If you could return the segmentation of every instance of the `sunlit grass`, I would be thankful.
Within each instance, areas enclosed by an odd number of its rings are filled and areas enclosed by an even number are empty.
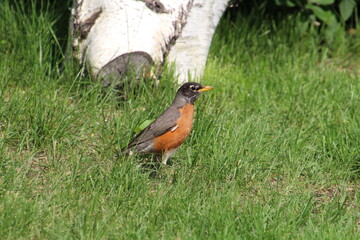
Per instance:
[[[237,20],[223,19],[215,35],[202,83],[215,87],[214,91],[202,95],[196,103],[196,118],[192,134],[172,159],[173,165],[158,169],[155,176],[140,167],[141,157],[113,158],[134,135],[132,131],[143,120],[156,118],[173,99],[177,88],[170,73],[165,71],[157,88],[142,83],[136,91],[129,91],[121,102],[115,91],[102,88],[100,83],[80,74],[80,69],[69,66],[62,68],[63,56],[55,37],[57,13],[53,8],[44,8],[38,18],[38,8],[31,8],[25,13],[6,2],[0,6],[0,59],[0,239],[120,239],[160,239],[345,239],[359,239],[359,226],[360,108],[359,103],[360,85],[356,50],[333,52],[330,58],[329,50],[319,47],[319,42],[314,35],[299,35],[294,18],[279,21],[239,15]]]

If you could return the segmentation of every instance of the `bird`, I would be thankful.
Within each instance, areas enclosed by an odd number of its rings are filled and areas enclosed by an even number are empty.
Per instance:
[[[193,82],[186,82],[178,89],[175,98],[170,106],[155,120],[138,134],[122,151],[122,154],[145,153],[143,154],[151,153],[162,157],[162,162],[165,166],[170,156],[176,152],[176,151],[189,135],[192,128],[194,117],[194,104],[202,92],[214,89],[210,86],[204,86],[199,83]]]

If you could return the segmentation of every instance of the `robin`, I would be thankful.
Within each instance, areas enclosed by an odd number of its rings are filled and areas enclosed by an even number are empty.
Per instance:
[[[135,152],[140,153],[145,153],[162,154],[162,163],[166,165],[167,161],[169,158],[185,140],[189,135],[193,124],[194,110],[194,104],[201,93],[213,89],[211,86],[204,86],[195,82],[187,82],[180,87],[173,102],[158,118],[142,131],[129,143],[127,147],[122,150],[122,154]]]

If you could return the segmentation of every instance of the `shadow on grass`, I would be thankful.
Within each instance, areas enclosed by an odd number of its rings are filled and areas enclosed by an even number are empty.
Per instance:
[[[150,179],[161,178],[162,176],[162,169],[174,166],[170,158],[165,166],[162,162],[161,164],[162,155],[146,154],[142,154],[126,155],[119,153],[121,154],[116,154],[114,157],[114,161],[118,161],[122,162],[127,161],[136,161],[138,164],[140,170],[143,174],[147,174]]]

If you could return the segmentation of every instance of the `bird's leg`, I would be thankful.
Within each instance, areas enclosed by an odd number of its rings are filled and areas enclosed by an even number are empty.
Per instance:
[[[176,152],[177,148],[176,148],[169,150],[164,153],[163,157],[162,164],[167,165],[167,162],[170,156]]]

